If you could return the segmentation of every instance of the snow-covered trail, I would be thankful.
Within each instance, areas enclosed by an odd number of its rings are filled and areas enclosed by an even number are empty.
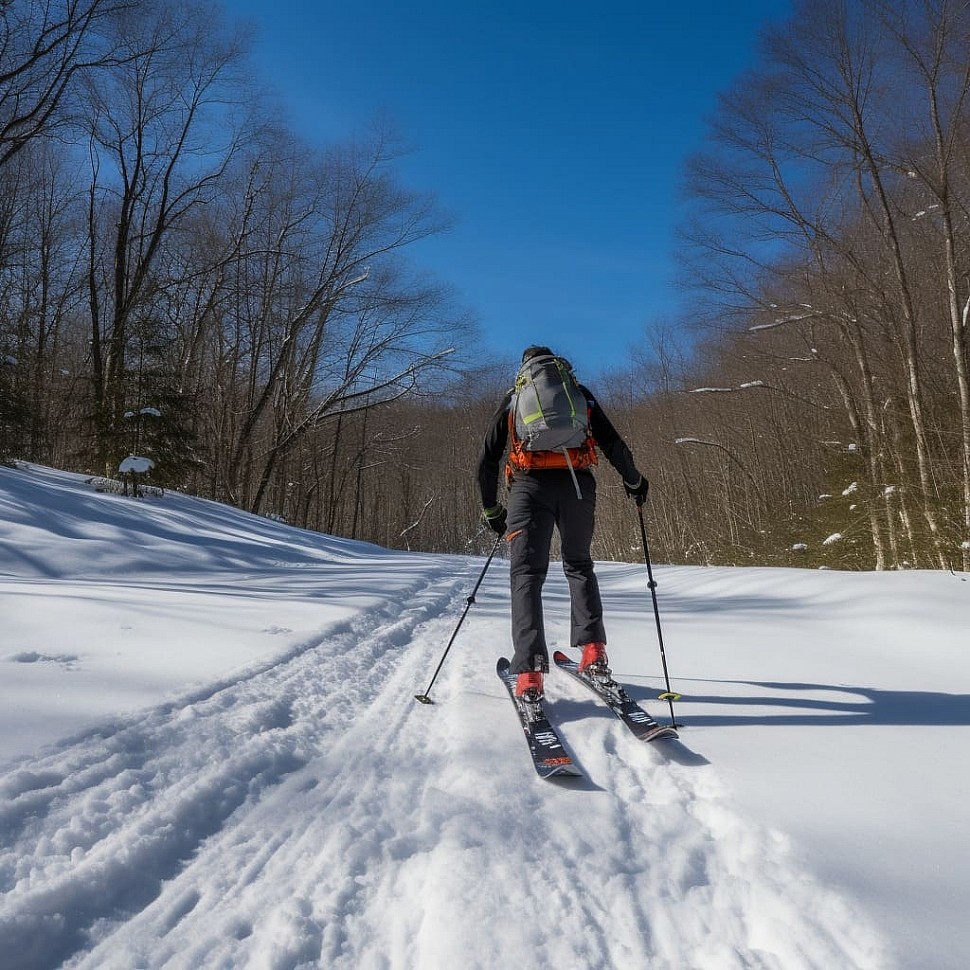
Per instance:
[[[492,672],[497,645],[507,641],[506,566],[495,563],[428,707],[415,703],[450,633],[481,562],[429,557],[414,560],[414,582],[280,659],[203,691],[61,743],[1,780],[4,844],[0,859],[0,962],[6,968],[272,968],[490,968],[505,966],[735,970],[888,966],[881,943],[859,913],[805,872],[783,837],[742,816],[714,767],[690,747],[645,748],[577,685],[550,674],[549,705],[575,758],[589,776],[586,782],[544,783],[535,778],[503,688]],[[561,602],[566,590],[561,577],[549,577],[549,598]]]
[[[336,746],[361,710],[367,711],[398,659],[397,648],[408,644],[417,624],[447,608],[462,580],[441,563],[397,596],[336,626],[327,636],[238,678],[135,717],[121,719],[64,744],[0,781],[3,809],[0,827],[7,837],[0,858],[0,888],[7,893],[0,911],[0,950],[11,967],[56,966],[84,947],[90,930],[99,937],[148,905],[151,913],[170,905],[173,877],[178,884],[189,872],[223,873],[222,852],[238,842],[234,831],[260,804],[283,805],[272,800],[273,789]],[[108,943],[120,966],[162,965],[161,953],[132,958]],[[251,848],[266,851],[265,839],[254,838]],[[287,811],[278,820],[285,827]]]

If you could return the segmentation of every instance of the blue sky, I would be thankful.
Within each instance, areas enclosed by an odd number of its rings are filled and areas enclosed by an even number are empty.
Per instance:
[[[319,0],[223,0],[229,16],[250,20],[256,28],[255,64],[268,85],[279,92],[296,131],[323,144],[363,132],[377,116],[389,117],[415,150],[398,165],[402,183],[432,193],[456,221],[450,232],[413,248],[411,257],[457,290],[459,301],[477,315],[486,347],[498,355],[516,357],[526,343],[549,343],[589,371],[621,366],[649,327],[676,311],[674,239],[684,161],[700,145],[717,97],[756,56],[758,33],[768,20],[784,20],[791,12],[791,0],[674,3],[622,0],[593,3],[570,0],[450,0],[373,0],[360,6]]]

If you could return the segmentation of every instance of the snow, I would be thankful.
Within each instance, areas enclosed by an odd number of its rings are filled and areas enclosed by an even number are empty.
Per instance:
[[[127,456],[119,465],[119,473],[126,474],[131,473],[140,474],[144,474],[150,471],[154,466],[154,461],[148,458],[136,456]]]
[[[434,706],[418,704],[485,560],[473,557],[408,554],[324,536],[174,493],[142,500],[97,492],[80,476],[24,465],[0,470],[0,609],[0,965],[7,968],[342,968],[649,967],[653,970],[800,970],[804,968],[963,968],[969,944],[970,871],[966,865],[967,744],[970,739],[970,660],[964,644],[970,589],[964,576],[941,572],[852,573],[796,569],[655,567],[664,638],[683,740],[644,747],[580,686],[554,671],[547,677],[547,706],[588,780],[552,783],[537,779],[494,663],[508,643],[507,563],[493,561],[432,692]],[[642,563],[598,565],[615,673],[658,718],[665,718],[656,631]],[[556,568],[547,582],[546,617],[551,643],[568,647],[568,592]]]

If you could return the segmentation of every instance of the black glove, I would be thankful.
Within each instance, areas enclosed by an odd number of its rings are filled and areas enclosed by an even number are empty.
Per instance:
[[[504,535],[506,530],[507,518],[507,513],[505,507],[500,504],[498,504],[490,508],[484,509],[482,513],[482,521],[493,531],[499,535]]]
[[[628,496],[635,498],[637,506],[642,506],[647,498],[649,484],[647,480],[641,476],[636,484],[632,486],[624,481],[624,488]]]

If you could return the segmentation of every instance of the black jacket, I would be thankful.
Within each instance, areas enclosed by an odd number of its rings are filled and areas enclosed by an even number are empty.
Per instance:
[[[497,504],[499,469],[508,444],[509,416],[513,391],[509,390],[494,415],[486,431],[478,463],[477,475],[483,508],[491,508]],[[641,476],[635,465],[632,454],[590,391],[585,386],[579,385],[589,405],[591,435],[596,445],[626,483],[634,487],[640,480]],[[533,474],[551,474],[562,473],[556,471],[533,472]]]

